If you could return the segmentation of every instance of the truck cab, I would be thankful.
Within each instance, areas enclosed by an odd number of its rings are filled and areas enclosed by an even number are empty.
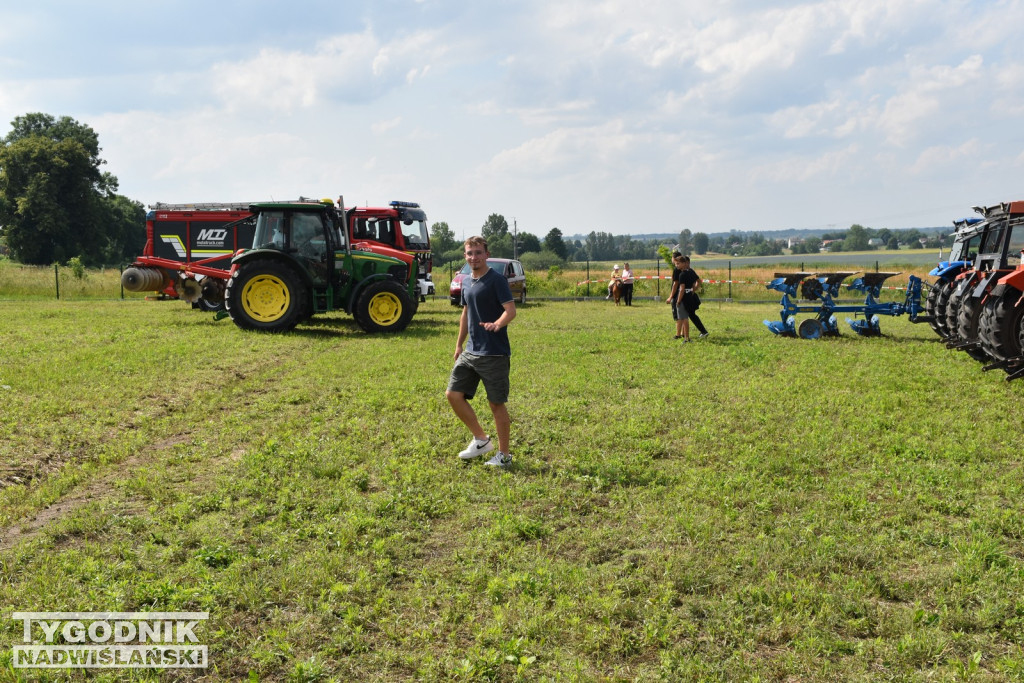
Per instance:
[[[435,293],[432,277],[432,255],[426,214],[417,202],[393,201],[386,207],[358,207],[348,210],[349,238],[354,245],[362,243],[378,244],[411,254],[419,260],[417,276],[417,287],[420,300]]]

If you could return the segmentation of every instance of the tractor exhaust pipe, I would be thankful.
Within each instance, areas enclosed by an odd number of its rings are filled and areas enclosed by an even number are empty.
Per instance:
[[[166,287],[169,282],[162,270],[151,268],[130,267],[123,272],[121,278],[121,283],[125,290],[132,292],[159,291]]]

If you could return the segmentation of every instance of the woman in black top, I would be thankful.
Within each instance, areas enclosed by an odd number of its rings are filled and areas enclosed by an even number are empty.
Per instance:
[[[679,264],[682,271],[680,275],[681,301],[689,318],[700,332],[700,338],[707,337],[709,333],[696,313],[701,303],[698,294],[702,286],[702,280],[690,266],[690,257],[683,255]]]

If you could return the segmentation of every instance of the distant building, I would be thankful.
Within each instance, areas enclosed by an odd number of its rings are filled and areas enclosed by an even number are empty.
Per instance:
[[[878,238],[872,238],[868,240],[868,245],[872,247],[880,247],[885,245],[885,243],[882,239]]]

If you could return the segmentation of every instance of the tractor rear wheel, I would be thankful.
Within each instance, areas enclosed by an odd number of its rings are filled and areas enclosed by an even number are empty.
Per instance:
[[[958,335],[962,343],[973,342],[979,345],[975,348],[969,348],[965,351],[973,358],[980,361],[988,361],[988,355],[980,345],[980,320],[982,309],[982,298],[970,296],[963,296],[961,302],[958,317]]]
[[[999,361],[1019,357],[1022,352],[1020,333],[1024,316],[1024,304],[1020,304],[1021,292],[1010,288],[999,298],[990,297],[986,303],[982,312],[980,322],[980,337],[984,349],[993,359]]]
[[[949,339],[949,332],[947,322],[948,301],[955,288],[956,283],[952,281],[943,281],[944,283],[938,291],[935,304],[935,317],[939,335],[945,339]]]
[[[360,295],[355,307],[354,318],[363,330],[370,333],[387,332],[399,332],[405,329],[412,318],[414,306],[406,290],[394,280],[380,280],[370,284]]]
[[[937,317],[937,303],[940,292],[943,288],[949,285],[948,281],[938,280],[930,289],[925,303],[926,315],[931,319],[930,324],[934,332],[940,336],[944,336]]]
[[[306,307],[305,303],[309,296],[307,288],[297,273],[288,265],[272,260],[258,260],[245,263],[232,275],[227,284],[225,303],[228,312],[234,323],[242,329],[264,331],[277,333],[291,330],[299,322]]]
[[[948,299],[945,313],[946,327],[946,336],[947,340],[954,343],[961,341],[959,334],[959,318],[960,310],[966,290],[956,284]]]

